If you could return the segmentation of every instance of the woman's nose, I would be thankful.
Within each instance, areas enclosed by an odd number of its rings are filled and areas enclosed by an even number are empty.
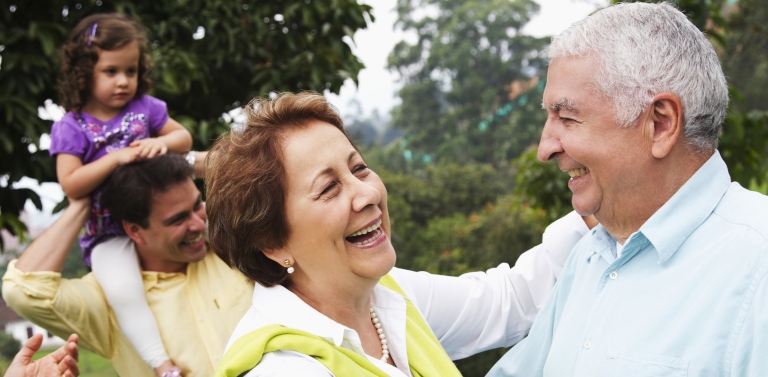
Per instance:
[[[377,206],[381,200],[381,192],[375,187],[363,181],[355,179],[355,183],[353,186],[353,193],[352,208],[354,212],[359,212],[370,206]]]

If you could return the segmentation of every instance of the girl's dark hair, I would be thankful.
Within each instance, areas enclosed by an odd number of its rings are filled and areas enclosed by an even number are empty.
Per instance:
[[[79,22],[72,31],[68,39],[62,46],[60,50],[61,65],[57,88],[59,96],[59,104],[64,107],[66,111],[80,112],[91,94],[91,90],[93,83],[93,69],[98,60],[100,50],[110,51],[121,48],[126,45],[135,41],[139,48],[138,82],[136,96],[140,96],[146,93],[151,87],[149,76],[151,65],[147,42],[146,32],[142,25],[120,13],[103,13],[88,16]]]

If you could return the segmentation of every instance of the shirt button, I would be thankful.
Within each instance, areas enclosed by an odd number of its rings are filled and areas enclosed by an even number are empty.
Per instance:
[[[616,271],[612,271],[609,275],[610,279],[614,280],[618,277],[618,273]]]
[[[591,349],[592,345],[591,341],[589,339],[585,341],[583,345],[585,349]]]

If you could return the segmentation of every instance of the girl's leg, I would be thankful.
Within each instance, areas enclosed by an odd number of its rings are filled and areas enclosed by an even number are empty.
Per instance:
[[[132,240],[126,236],[122,236],[109,239],[99,244],[92,250],[91,261],[93,273],[115,314],[118,322],[123,332],[145,362],[153,368],[157,368],[169,360],[159,333],[156,320],[147,303],[139,262]]]

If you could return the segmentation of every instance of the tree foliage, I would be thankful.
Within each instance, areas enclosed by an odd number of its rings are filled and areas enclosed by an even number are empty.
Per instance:
[[[393,110],[393,124],[405,132],[405,147],[415,160],[429,163],[434,160],[448,160],[462,163],[481,162],[501,166],[538,137],[538,127],[543,120],[538,112],[518,111],[521,107],[538,107],[537,95],[530,96],[522,93],[539,83],[533,79],[543,71],[544,61],[539,55],[547,40],[524,35],[519,31],[538,10],[539,6],[531,0],[487,0],[477,1],[449,0],[399,0],[397,7],[399,18],[396,25],[407,32],[412,31],[419,37],[414,44],[404,41],[397,44],[389,57],[389,68],[399,71],[405,84],[399,93],[403,103]],[[417,18],[415,14],[425,14]],[[415,12],[416,7],[423,11]]]
[[[355,0],[293,0],[271,1],[246,0],[176,1],[107,1],[31,0],[2,5],[0,9],[0,166],[0,226],[16,234],[26,229],[18,220],[18,214],[28,198],[40,209],[41,202],[34,191],[14,188],[13,183],[26,176],[42,181],[55,181],[54,161],[39,146],[40,136],[50,130],[50,121],[39,119],[38,108],[47,100],[56,100],[55,88],[58,66],[57,50],[75,24],[85,16],[93,13],[117,11],[127,13],[146,26],[151,46],[154,69],[152,77],[156,85],[152,94],[168,102],[170,115],[190,129],[197,149],[204,149],[228,127],[221,117],[223,113],[239,106],[255,96],[264,96],[273,91],[327,90],[337,93],[345,79],[356,79],[362,65],[344,40],[367,25],[366,19],[372,19],[370,6],[358,4]]]

